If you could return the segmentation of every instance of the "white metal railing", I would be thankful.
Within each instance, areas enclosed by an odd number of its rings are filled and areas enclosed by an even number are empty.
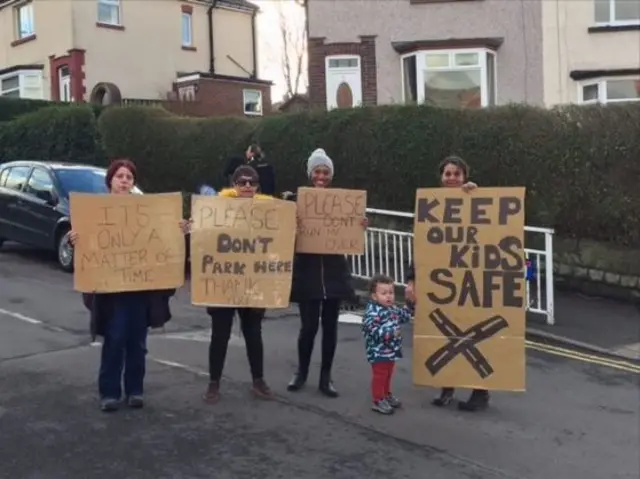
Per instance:
[[[369,227],[365,237],[365,253],[361,255],[350,255],[351,269],[353,275],[360,278],[369,279],[376,274],[385,274],[395,279],[397,285],[406,285],[406,265],[412,262],[413,246],[413,233],[398,230]],[[533,313],[545,315],[547,324],[553,325],[555,321],[554,315],[553,264],[553,240],[554,230],[549,228],[532,227],[526,226],[524,231],[544,235],[544,250],[525,248],[527,263],[527,277],[526,286],[527,310]],[[393,217],[398,219],[413,220],[413,213],[379,209],[367,208],[367,215]]]

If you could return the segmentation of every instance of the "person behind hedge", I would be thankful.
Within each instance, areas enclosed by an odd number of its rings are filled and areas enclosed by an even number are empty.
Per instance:
[[[299,306],[301,326],[297,343],[298,355],[298,369],[287,387],[288,391],[299,391],[306,383],[316,336],[321,323],[322,326],[322,340],[321,347],[322,355],[319,382],[319,391],[328,397],[335,398],[339,395],[332,382],[331,372],[337,345],[337,330],[341,301],[354,297],[354,293],[351,283],[351,275],[346,257],[341,254],[316,254],[296,253],[294,257],[291,300]],[[307,175],[314,188],[328,188],[334,178],[334,166],[332,161],[323,149],[316,149],[307,160]],[[285,192],[282,196],[295,201],[296,195],[291,192]],[[366,216],[362,221],[362,226],[366,229],[367,221]]]
[[[367,304],[363,319],[362,330],[364,336],[367,359],[372,368],[372,380],[371,387],[373,403],[372,410],[385,415],[393,414],[395,409],[401,407],[401,401],[392,394],[391,385],[395,362],[402,358],[402,343],[401,324],[409,322],[413,313],[411,301],[407,301],[406,305],[400,308],[395,303],[394,282],[392,278],[384,275],[375,275],[370,282],[369,287],[370,298]]]
[[[93,341],[98,336],[103,336],[98,384],[102,410],[106,412],[116,411],[120,407],[123,385],[127,405],[132,408],[140,408],[144,406],[143,394],[146,365],[146,344],[148,328],[161,328],[171,317],[169,302],[176,290],[159,290],[153,291],[83,294],[83,302],[91,313],[90,329]],[[105,180],[111,194],[130,194],[137,181],[137,171],[134,163],[127,159],[119,159],[112,162],[107,171]],[[81,239],[76,231],[71,230],[70,235],[71,244],[76,245]]]
[[[208,307],[207,312],[211,319],[211,339],[209,347],[209,370],[210,382],[203,397],[204,401],[210,404],[216,403],[220,397],[220,382],[226,358],[235,313],[238,313],[253,382],[252,391],[255,396],[262,399],[270,399],[274,396],[263,378],[264,358],[262,331],[262,323],[266,310],[262,308],[234,307]],[[243,165],[236,169],[231,178],[234,187],[221,190],[219,196],[230,198],[254,198],[259,200],[272,199],[272,197],[257,193],[259,186],[259,179],[258,174],[251,166]],[[180,223],[185,235],[189,232],[191,221],[184,220]]]
[[[461,188],[466,192],[470,192],[478,187],[475,183],[468,181],[470,169],[466,162],[458,156],[449,156],[442,161],[439,166],[439,174],[441,187],[457,188]],[[490,397],[488,390],[482,389],[473,389],[469,399],[465,402],[459,402],[458,409],[465,411],[476,411],[484,409],[488,406]],[[454,396],[455,388],[447,387],[441,390],[441,394],[431,402],[432,404],[439,407],[443,407],[452,403]],[[414,302],[416,301],[414,285],[415,277],[415,269],[413,263],[408,267],[406,296]]]

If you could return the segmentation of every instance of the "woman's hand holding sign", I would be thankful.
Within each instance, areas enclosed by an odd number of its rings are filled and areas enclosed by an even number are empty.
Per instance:
[[[184,219],[179,221],[179,226],[182,232],[186,235],[190,233],[193,222],[193,220],[191,219]]]

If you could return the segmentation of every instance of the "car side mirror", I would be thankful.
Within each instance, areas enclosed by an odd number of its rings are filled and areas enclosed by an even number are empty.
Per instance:
[[[58,204],[58,200],[57,195],[56,195],[52,192],[41,192],[40,196],[42,200],[44,200],[47,204],[51,206],[55,206]]]

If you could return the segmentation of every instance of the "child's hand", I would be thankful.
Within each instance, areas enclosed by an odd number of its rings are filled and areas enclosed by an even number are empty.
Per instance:
[[[416,301],[414,287],[414,282],[412,281],[408,281],[408,282],[405,289],[405,300],[410,303],[415,304]]]

